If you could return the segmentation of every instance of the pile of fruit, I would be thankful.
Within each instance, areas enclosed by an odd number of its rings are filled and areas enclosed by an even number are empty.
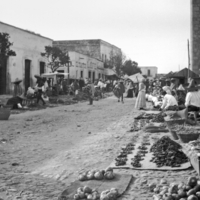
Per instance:
[[[130,159],[132,160],[131,164],[133,167],[140,168],[142,166],[140,162],[140,161],[144,160],[144,158],[146,154],[147,153],[148,153],[147,148],[146,146],[151,144],[147,142],[143,142],[141,145],[141,146],[138,147],[139,151],[137,153],[134,157],[135,158]]]
[[[99,193],[97,189],[91,189],[90,187],[86,186],[78,188],[76,194],[74,195],[74,199],[77,200],[81,199],[94,200],[113,200],[117,199],[118,195],[119,197],[118,190],[114,188],[109,189],[111,190],[102,191],[101,194]]]
[[[94,180],[101,180],[105,179],[110,180],[114,179],[115,175],[112,168],[108,167],[110,168],[108,168],[105,170],[91,170],[83,173],[79,175],[79,181]]]
[[[188,162],[188,159],[181,149],[182,147],[177,143],[172,140],[168,137],[167,136],[163,136],[163,137],[153,144],[150,150],[152,153],[153,151],[153,158],[149,161],[156,163],[157,167],[167,166],[174,167],[180,167],[181,165],[182,164]]]
[[[150,184],[149,187],[150,191],[155,193],[154,198],[154,199],[159,200],[199,200],[200,198],[200,186],[197,181],[197,178],[195,177],[189,177],[187,183],[179,183],[181,184],[176,183],[172,183],[169,185],[165,180],[163,185],[162,181],[161,179],[161,184],[158,185],[154,184]]]
[[[124,147],[120,148],[122,149],[120,153],[118,155],[115,160],[116,161],[115,165],[118,166],[126,165],[127,157],[128,154],[132,154],[133,149],[134,151],[134,146],[136,146],[132,143],[129,143],[125,146],[127,147]]]

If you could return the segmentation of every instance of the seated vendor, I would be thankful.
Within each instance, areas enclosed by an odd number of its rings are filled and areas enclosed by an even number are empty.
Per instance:
[[[197,123],[197,115],[200,110],[200,91],[198,91],[198,88],[195,83],[192,79],[188,87],[187,88],[187,93],[185,101],[185,105],[187,109],[188,112],[194,112],[195,123],[196,121]]]
[[[173,95],[169,94],[167,94],[164,90],[162,93],[163,97],[164,96],[162,105],[160,109],[161,110],[178,110],[178,105],[177,101]]]

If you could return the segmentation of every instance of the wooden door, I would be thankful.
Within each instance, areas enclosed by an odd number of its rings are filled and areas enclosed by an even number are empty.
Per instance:
[[[31,69],[31,60],[26,59],[25,62],[25,93],[30,86],[31,78],[30,76],[31,74],[30,75]]]
[[[95,80],[95,72],[93,72],[93,84]]]
[[[7,58],[5,58],[1,60],[0,67],[0,94],[6,94],[6,83],[7,75],[6,77],[7,73]]]
[[[40,75],[44,73],[45,73],[45,62],[40,62]]]

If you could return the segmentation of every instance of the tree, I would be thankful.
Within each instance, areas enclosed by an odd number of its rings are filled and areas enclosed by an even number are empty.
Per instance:
[[[126,60],[123,65],[122,69],[123,73],[128,75],[129,76],[137,73],[141,73],[141,71],[139,67],[138,68],[138,63],[134,61],[133,62],[130,58],[129,60]]]
[[[6,85],[7,79],[7,62],[9,57],[12,56],[16,56],[16,53],[12,50],[9,48],[14,44],[9,41],[10,35],[7,33],[1,33],[0,31],[0,94],[2,94],[6,93],[6,87],[3,87]]]
[[[60,67],[64,66],[68,63],[70,62],[70,58],[68,54],[60,49],[61,48],[49,46],[45,46],[45,52],[43,53],[41,53],[41,55],[47,58],[47,66],[52,70],[50,71],[54,72]]]
[[[121,69],[126,58],[125,54],[121,53],[114,54],[113,52],[110,53],[110,57],[109,59],[104,65],[105,68],[110,68],[115,70],[117,74],[118,75],[120,76],[122,71],[121,70]]]

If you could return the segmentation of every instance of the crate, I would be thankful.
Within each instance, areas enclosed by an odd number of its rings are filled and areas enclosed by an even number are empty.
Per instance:
[[[199,138],[200,134],[200,133],[187,133],[189,134],[185,133],[177,133],[178,136],[181,141],[181,142],[186,143],[187,143],[191,141],[197,140]]]
[[[0,120],[8,120],[10,115],[10,108],[0,108]]]

